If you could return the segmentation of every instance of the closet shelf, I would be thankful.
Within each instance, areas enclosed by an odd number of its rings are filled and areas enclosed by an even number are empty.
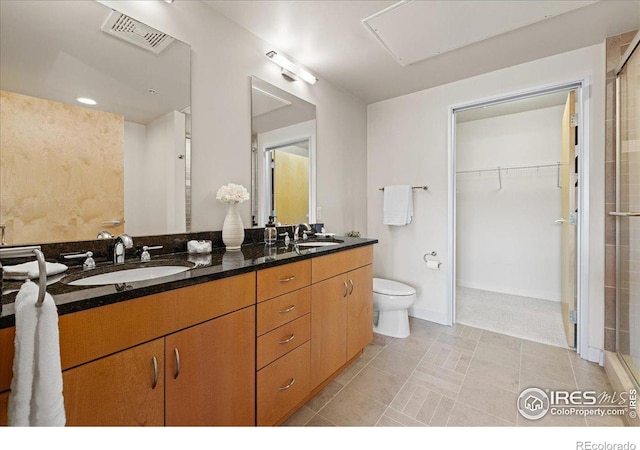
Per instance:
[[[561,189],[560,170],[562,163],[560,162],[555,162],[553,163],[546,163],[531,165],[523,165],[509,166],[505,167],[499,166],[492,168],[475,169],[471,170],[465,170],[457,171],[456,174],[480,173],[489,172],[498,172],[499,189],[502,190],[502,171],[506,172],[513,171],[529,169],[556,168],[557,170],[557,187]]]

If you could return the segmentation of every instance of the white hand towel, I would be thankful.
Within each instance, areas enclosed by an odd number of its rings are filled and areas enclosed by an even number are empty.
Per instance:
[[[26,281],[16,297],[15,306],[16,328],[14,364],[8,412],[10,426],[65,426],[66,420],[62,388],[62,376],[59,347],[58,318],[57,311],[53,298],[47,293],[41,307],[35,307],[39,287],[31,281]]]
[[[10,266],[3,266],[3,276],[7,279],[12,279],[39,278],[39,267],[37,261],[31,261],[26,263]],[[54,263],[46,262],[46,269],[47,275],[55,275],[63,272],[67,270],[69,266],[59,263]]]
[[[383,224],[388,225],[401,226],[406,225],[412,222],[413,210],[413,199],[411,186],[407,185],[400,185],[398,186],[385,186],[384,191],[383,220]]]

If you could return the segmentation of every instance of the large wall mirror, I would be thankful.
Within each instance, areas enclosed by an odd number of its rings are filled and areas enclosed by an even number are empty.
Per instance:
[[[252,226],[264,227],[270,216],[274,216],[277,223],[284,225],[315,222],[316,196],[315,158],[316,154],[316,106],[255,77],[251,77],[252,91]]]
[[[9,245],[94,239],[104,229],[114,235],[125,232],[132,236],[188,232],[190,137],[190,46],[94,1],[2,1],[0,5],[0,222],[5,228],[5,243]],[[96,105],[78,103],[79,98],[95,99]]]

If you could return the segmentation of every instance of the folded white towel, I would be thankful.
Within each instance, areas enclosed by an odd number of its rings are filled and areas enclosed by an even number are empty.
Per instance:
[[[385,186],[384,191],[383,220],[383,224],[399,226],[406,225],[412,222],[413,210],[413,200],[412,189],[410,185],[401,185],[397,186]]]
[[[37,261],[31,261],[26,263],[10,266],[3,266],[3,276],[7,279],[14,279],[23,280],[27,278],[33,279],[39,277],[39,267]],[[67,270],[69,266],[59,263],[54,263],[46,262],[46,269],[47,275],[55,275],[63,272]]]
[[[31,281],[25,281],[16,297],[15,306],[16,331],[12,381],[8,409],[8,420],[10,426],[65,426],[66,419],[62,389],[62,375],[60,359],[57,310],[53,298],[47,293],[41,307],[35,307],[39,287]]]

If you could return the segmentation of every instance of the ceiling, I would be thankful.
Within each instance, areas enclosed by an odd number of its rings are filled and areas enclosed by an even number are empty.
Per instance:
[[[435,1],[417,0],[406,2],[382,1],[228,1],[205,1],[209,6],[307,67],[322,80],[327,80],[366,102],[371,103],[568,51],[600,43],[607,37],[640,27],[640,0],[562,1]]]

